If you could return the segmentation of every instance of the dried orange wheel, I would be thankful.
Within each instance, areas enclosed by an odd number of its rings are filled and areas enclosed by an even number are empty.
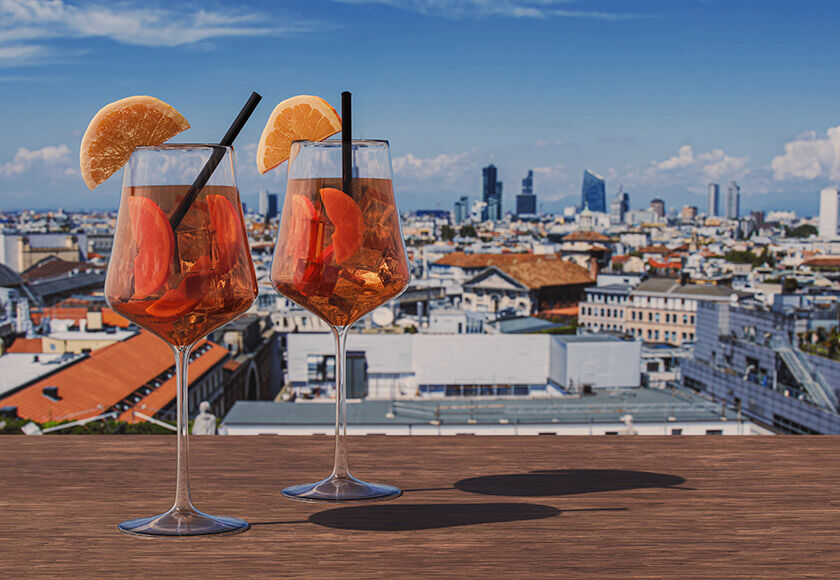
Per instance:
[[[90,122],[82,140],[80,152],[80,166],[83,178],[90,189],[94,189],[126,164],[134,149],[139,146],[150,146],[159,145],[190,127],[185,118],[175,109],[163,101],[151,96],[132,96],[111,103],[100,109]]]
[[[298,140],[321,141],[341,131],[341,120],[336,110],[320,97],[307,95],[299,95],[285,100],[278,104],[272,112],[264,129],[258,146],[256,160],[259,172],[263,174],[289,159],[292,141]]]

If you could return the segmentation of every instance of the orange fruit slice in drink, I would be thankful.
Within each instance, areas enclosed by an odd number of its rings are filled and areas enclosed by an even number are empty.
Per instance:
[[[328,217],[335,227],[335,231],[332,235],[332,243],[334,247],[334,255],[336,263],[340,264],[346,261],[358,251],[363,241],[364,223],[362,213],[358,205],[352,197],[335,188],[322,188],[320,193],[323,204]]]
[[[91,190],[103,182],[126,164],[136,146],[158,146],[191,126],[177,110],[164,102],[151,96],[132,96],[110,103],[98,111],[89,124],[82,140],[80,151],[80,168],[85,182]]]
[[[211,194],[206,197],[219,258],[219,273],[225,273],[231,270],[238,261],[243,243],[243,226],[240,221],[238,213],[233,204],[223,195]]]
[[[320,97],[307,95],[299,95],[285,100],[278,104],[272,112],[265,126],[258,146],[256,160],[259,172],[263,174],[289,159],[292,142],[298,140],[321,141],[341,131],[341,120],[336,110]]]
[[[289,207],[290,211],[291,227],[287,243],[287,253],[295,260],[300,259],[311,260],[320,250],[321,240],[319,239],[323,234],[323,228],[319,218],[318,212],[311,200],[301,194],[292,194]]]
[[[178,286],[167,291],[161,297],[146,308],[146,313],[157,318],[175,318],[187,313],[198,304],[202,297],[206,292],[207,281],[211,278],[211,266],[209,257],[203,256],[192,266]]]
[[[134,262],[134,277],[135,291],[132,299],[143,299],[158,291],[168,280],[173,259],[175,241],[173,232],[166,216],[159,206],[149,198],[137,196],[128,197],[130,219],[137,250]]]

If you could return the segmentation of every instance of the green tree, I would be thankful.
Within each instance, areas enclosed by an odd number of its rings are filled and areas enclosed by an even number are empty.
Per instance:
[[[456,233],[454,228],[448,225],[442,225],[440,229],[440,236],[443,241],[450,241],[454,239]]]
[[[470,224],[468,224],[461,227],[458,234],[462,237],[470,237],[474,238],[477,237],[477,232],[474,226]]]
[[[810,224],[803,224],[794,228],[785,228],[785,237],[790,238],[807,238],[813,235],[818,235],[818,229],[814,226]]]

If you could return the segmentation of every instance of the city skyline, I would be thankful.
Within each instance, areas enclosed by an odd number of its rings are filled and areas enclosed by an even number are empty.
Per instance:
[[[739,9],[726,3],[643,1],[632,4],[605,0],[577,1],[527,0],[445,3],[399,0],[356,0],[286,3],[282,10],[257,0],[226,9],[220,5],[166,7],[163,3],[103,5],[86,2],[7,1],[0,6],[0,101],[8,112],[0,127],[0,192],[2,209],[49,208],[116,208],[120,175],[89,193],[78,175],[77,152],[82,132],[95,111],[108,102],[132,94],[156,95],[182,111],[193,126],[175,141],[216,141],[252,89],[261,92],[265,100],[237,142],[239,183],[246,204],[256,207],[260,190],[284,192],[284,166],[260,178],[252,162],[256,142],[272,106],[284,98],[299,93],[319,94],[336,106],[341,89],[354,91],[356,136],[389,138],[392,145],[396,192],[402,209],[449,208],[461,196],[481,196],[481,168],[494,164],[500,181],[517,184],[529,169],[534,171],[534,192],[547,212],[578,203],[582,170],[588,168],[606,178],[608,200],[623,186],[640,208],[653,198],[662,198],[668,207],[706,206],[707,184],[737,181],[741,188],[741,215],[757,208],[795,209],[801,215],[816,215],[820,190],[840,180],[840,118],[832,102],[840,81],[831,73],[838,54],[831,29],[840,8],[807,2],[793,11],[783,2],[768,2],[756,9]],[[504,199],[504,211],[515,211],[515,188]]]

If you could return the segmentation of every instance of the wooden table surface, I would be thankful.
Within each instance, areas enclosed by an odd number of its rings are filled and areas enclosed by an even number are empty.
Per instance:
[[[751,578],[840,577],[840,439],[833,437],[417,437],[358,436],[350,439],[350,464],[359,477],[400,486],[406,494],[390,502],[341,506],[297,503],[280,497],[283,486],[320,479],[330,471],[332,441],[325,437],[193,437],[191,447],[192,498],[197,508],[211,514],[239,516],[253,524],[251,530],[236,536],[147,540],[118,533],[116,524],[125,519],[153,515],[169,508],[174,490],[175,440],[173,436],[4,436],[0,438],[0,578],[63,577],[85,578],[228,577],[257,578],[294,577],[534,577]]]

